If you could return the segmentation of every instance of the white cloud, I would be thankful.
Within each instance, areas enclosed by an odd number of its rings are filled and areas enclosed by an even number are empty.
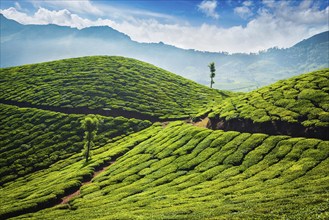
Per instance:
[[[30,0],[30,1],[36,8],[49,6],[54,7],[64,8],[77,13],[83,13],[97,15],[104,15],[103,11],[101,10],[96,6],[89,0],[59,0],[55,1],[43,0]]]
[[[33,15],[28,15],[25,13],[19,11],[12,7],[4,10],[0,10],[1,13],[8,18],[13,19],[20,23],[25,24],[54,24],[62,26],[67,26],[79,28],[79,29],[95,25],[95,23],[87,19],[84,19],[75,14],[72,14],[69,10],[65,9],[56,11],[51,11],[47,9],[43,8],[39,8],[37,12]]]
[[[107,4],[103,4],[102,1],[78,0],[54,0],[56,1],[50,0],[28,0],[37,8],[50,8],[56,10],[66,9],[74,13],[79,14],[83,14],[100,16],[104,16],[119,20],[135,20],[135,17],[151,17],[159,19],[171,20],[175,19],[171,16],[166,14],[160,13],[139,9],[124,7],[126,8],[114,7]]]
[[[305,0],[300,3],[300,5],[295,8],[290,6],[285,2],[278,4],[274,7],[276,14],[281,20],[285,20],[287,23],[291,22],[298,25],[315,25],[323,23],[325,21],[327,21],[327,26],[329,22],[328,17],[329,19],[329,6],[325,9],[324,10],[320,10],[317,5],[313,5],[309,4],[310,0]]]
[[[241,18],[246,19],[252,16],[253,14],[253,12],[247,7],[243,6],[241,7],[237,7],[234,9],[234,13],[238,14]]]
[[[252,6],[252,2],[250,1],[244,1],[242,4],[242,6],[234,8],[234,13],[240,16],[241,18],[246,19],[252,16],[253,14],[252,9],[251,11],[250,6]]]
[[[252,2],[250,1],[244,1],[243,3],[243,7],[244,6],[248,7],[252,5]]]
[[[266,7],[273,8],[274,7],[276,3],[275,4],[275,0],[262,0],[262,2]]]
[[[33,24],[33,19],[25,13],[21,12],[17,10],[14,7],[10,7],[10,8],[2,10],[0,8],[0,13],[4,15],[6,17],[10,19],[12,19],[20,23],[25,24]]]
[[[217,1],[215,0],[204,0],[198,5],[198,9],[205,14],[207,15],[205,16],[211,17],[215,19],[217,19],[219,18],[219,14],[216,11],[217,5]]]
[[[16,9],[21,10],[22,10],[21,6],[20,6],[19,2],[15,2],[14,4]]]
[[[46,24],[50,23],[54,24],[80,28],[95,26],[106,25],[111,27],[130,36],[134,40],[140,42],[162,42],[186,49],[195,49],[203,51],[214,51],[212,52],[224,51],[232,53],[237,52],[256,52],[276,46],[281,47],[289,47],[303,39],[310,37],[315,34],[328,30],[328,25],[329,7],[321,10],[315,5],[305,7],[304,2],[296,6],[290,5],[288,1],[273,6],[272,8],[265,6],[259,10],[257,14],[249,21],[245,27],[240,26],[236,26],[228,28],[223,28],[213,25],[205,24],[198,26],[192,26],[188,24],[170,24],[162,22],[155,18],[123,20],[102,19],[92,20],[81,17],[67,10],[50,10],[43,8],[39,8],[35,14],[29,15],[14,8],[5,9],[0,11],[7,17],[25,24]]]

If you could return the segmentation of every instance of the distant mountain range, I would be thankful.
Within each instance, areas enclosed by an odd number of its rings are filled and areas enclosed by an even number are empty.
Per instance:
[[[329,67],[329,30],[302,41],[292,47],[284,49],[273,48],[254,54],[241,54],[215,53],[181,49],[161,43],[139,43],[132,40],[126,35],[106,26],[100,27],[91,27],[80,30],[73,28],[54,25],[23,25],[8,19],[0,13],[1,25],[1,56],[0,61],[1,67],[6,67],[74,57],[97,55],[116,55],[134,58],[153,64],[205,85],[209,85],[209,72],[208,65],[211,61],[216,63],[215,88],[231,90],[246,91],[254,89],[301,73],[323,68]]]

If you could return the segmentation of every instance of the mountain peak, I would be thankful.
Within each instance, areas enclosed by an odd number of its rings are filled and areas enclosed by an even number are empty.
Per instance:
[[[293,46],[294,47],[303,47],[311,45],[316,44],[327,42],[329,42],[329,31],[325,31],[325,32],[320,33],[313,36],[309,38],[305,39],[298,43]]]
[[[40,24],[27,25],[23,25],[16,21],[11,19],[6,18],[2,13],[0,13],[1,25],[1,36],[8,34],[7,32],[8,30],[10,35],[13,32],[17,31],[22,28],[30,29],[31,32],[37,32],[39,28],[46,29],[50,29],[53,31],[60,32],[68,34],[67,29],[71,29],[75,33],[79,35],[79,37],[96,37],[100,39],[111,40],[127,40],[131,41],[131,38],[127,35],[112,28],[108,26],[97,26],[87,27],[80,30],[74,28],[70,28],[66,26],[62,26],[55,24],[40,25]],[[41,31],[43,32],[42,36],[45,37],[49,31]],[[59,33],[51,33],[57,35]],[[54,27],[57,30],[52,30]]]
[[[131,40],[131,38],[127,35],[112,28],[113,27],[105,26],[91,26],[93,27],[88,27],[80,30],[81,33],[86,35],[95,37],[100,38],[104,38],[112,40]]]

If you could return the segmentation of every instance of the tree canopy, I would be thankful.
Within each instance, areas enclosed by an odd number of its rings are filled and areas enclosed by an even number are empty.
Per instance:
[[[213,79],[215,76],[215,71],[216,71],[215,67],[215,63],[213,62],[211,62],[208,66],[210,69],[210,76],[211,80],[210,84],[210,88],[212,88],[212,85],[215,83]]]
[[[92,148],[94,144],[93,141],[95,139],[96,135],[98,129],[99,121],[96,116],[92,115],[88,115],[81,121],[82,127],[85,131],[84,142],[85,140],[84,151],[84,155],[87,163],[90,157],[90,152],[91,146]]]

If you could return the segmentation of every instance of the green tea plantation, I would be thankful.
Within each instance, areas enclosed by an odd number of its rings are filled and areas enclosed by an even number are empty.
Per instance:
[[[41,219],[46,220],[63,219],[67,220],[94,219],[100,220],[125,219],[329,219],[329,69],[324,69],[290,78],[245,94],[211,89],[144,62],[124,57],[97,56],[69,59],[0,69],[0,219]],[[84,157],[84,132],[81,122],[91,114],[98,119],[99,125],[91,152],[91,158],[87,163]]]

